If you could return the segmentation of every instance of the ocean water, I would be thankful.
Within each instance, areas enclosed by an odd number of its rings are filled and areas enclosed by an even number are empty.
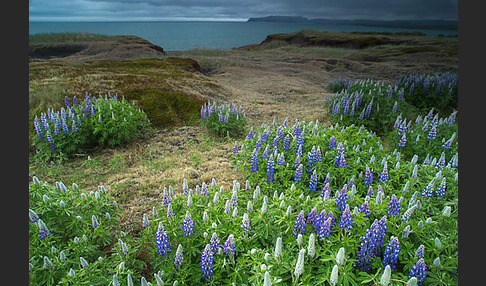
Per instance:
[[[192,22],[160,21],[158,22],[29,22],[29,34],[71,32],[82,32],[109,35],[135,35],[145,39],[167,51],[184,51],[199,48],[226,50],[252,44],[260,43],[270,34],[295,32],[304,29],[309,29],[348,32],[362,31],[385,32],[410,32],[417,31],[431,36],[444,35],[457,35],[458,31],[448,30],[431,30],[373,27],[350,25],[300,24],[294,23],[243,22]]]

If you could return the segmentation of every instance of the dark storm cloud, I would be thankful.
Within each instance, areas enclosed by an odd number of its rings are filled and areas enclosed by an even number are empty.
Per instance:
[[[237,19],[241,20],[253,17],[261,17],[271,15],[302,16],[309,18],[346,19],[404,20],[419,19],[429,19],[458,20],[458,0],[372,0],[368,1],[358,0],[253,0],[246,1],[236,0],[90,0],[29,0],[29,20],[144,20],[189,19],[197,18],[214,20],[221,19]]]

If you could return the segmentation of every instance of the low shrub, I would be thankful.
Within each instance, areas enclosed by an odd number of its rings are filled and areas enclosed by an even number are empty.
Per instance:
[[[97,147],[113,147],[128,143],[132,138],[144,136],[150,133],[152,129],[150,122],[144,112],[133,104],[128,103],[125,99],[119,100],[117,96],[105,95],[104,99],[100,94],[99,98],[86,94],[85,99],[79,103],[75,96],[71,103],[69,98],[65,97],[65,106],[59,111],[49,110],[34,119],[34,125],[37,135],[32,140],[33,146],[36,150],[36,157],[44,161],[55,160],[65,160],[74,154],[84,152]]]
[[[244,110],[243,110],[242,106],[237,107],[235,104],[225,104],[223,101],[219,104],[215,101],[210,100],[201,107],[201,114],[202,124],[210,134],[221,137],[227,136],[235,138],[241,137],[244,133],[246,129],[247,123]]]

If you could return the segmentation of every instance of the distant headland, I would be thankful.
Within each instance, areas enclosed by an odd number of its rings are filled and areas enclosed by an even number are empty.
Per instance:
[[[352,25],[379,27],[406,28],[427,29],[435,29],[454,30],[458,29],[458,21],[440,20],[391,20],[387,21],[383,20],[369,20],[361,19],[355,20],[333,19],[326,19],[322,18],[310,19],[300,16],[265,16],[267,17],[249,18],[246,22],[270,22],[293,23],[331,24]]]

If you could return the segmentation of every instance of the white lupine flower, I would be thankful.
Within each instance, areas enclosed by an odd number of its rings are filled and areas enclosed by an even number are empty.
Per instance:
[[[268,271],[266,271],[265,274],[264,279],[263,286],[271,286],[271,280],[270,275]]]
[[[290,216],[292,212],[292,208],[290,204],[287,208],[286,213],[286,217],[289,217]]]
[[[187,203],[187,207],[191,207],[193,204],[192,196],[190,193],[188,196]]]
[[[220,191],[219,189],[220,193],[224,193],[224,186],[220,186]]]
[[[291,190],[292,192],[295,191],[295,186],[294,182],[291,186]]]
[[[75,272],[71,267],[70,270],[68,272],[68,276],[73,277],[75,277]]]
[[[262,214],[265,214],[267,211],[267,202],[264,200],[261,211]]]
[[[112,285],[115,286],[120,286],[120,283],[119,282],[116,274],[114,274],[112,280]]]
[[[309,237],[308,248],[307,247],[308,253],[308,254],[312,259],[315,255],[315,240],[314,233],[311,233]]]
[[[338,265],[334,265],[334,266],[331,273],[330,277],[330,281],[331,285],[335,286],[337,284],[338,280],[338,274],[339,276],[338,269]]]
[[[205,212],[204,210],[203,215],[203,221],[206,222],[207,222],[209,218],[206,210]]]
[[[442,214],[442,215],[446,217],[450,217],[451,213],[451,208],[450,206],[446,206],[443,211]]]
[[[214,189],[216,187],[216,183],[217,184],[215,179],[213,178],[212,177],[211,185],[211,189]]]
[[[127,285],[130,286],[134,286],[133,281],[131,275],[132,274],[127,274]]]
[[[275,190],[273,196],[273,198],[271,199],[275,200],[276,200],[276,199],[278,196],[278,192],[279,191]]]
[[[267,269],[266,263],[265,265],[264,263],[260,265],[261,272],[262,271],[266,271]]]
[[[235,219],[238,215],[238,208],[236,207],[234,207],[232,214],[232,215]]]
[[[431,224],[433,221],[431,217],[429,217],[427,218],[425,223],[427,224]]]
[[[65,206],[65,204],[63,200],[62,199],[59,203],[59,206],[62,208],[66,207]]]
[[[300,248],[303,242],[303,238],[302,234],[299,233],[297,237],[297,243],[299,247]]]
[[[44,268],[48,268],[52,267],[52,263],[50,259],[46,256],[45,255],[43,259],[44,263],[43,266]]]
[[[141,286],[148,286],[146,279],[147,278],[142,277],[141,280]]]
[[[65,254],[63,250],[62,250],[59,255],[60,257],[61,262],[65,262],[67,259]]]
[[[304,196],[303,192],[299,197],[302,201],[304,197]]]
[[[435,242],[434,243],[436,248],[441,248],[442,246],[441,242],[437,236],[435,239]]]
[[[215,205],[219,203],[219,192],[216,192],[214,195],[213,202]]]
[[[176,279],[173,283],[173,286],[178,286],[179,284],[177,280]]]
[[[381,277],[380,281],[380,285],[384,286],[388,286],[388,285],[390,282],[391,274],[391,270],[390,265],[386,265],[383,275]]]
[[[412,277],[407,281],[407,285],[412,286],[417,286],[417,283],[418,281],[416,277]]]
[[[65,186],[61,181],[59,184],[59,188],[62,193],[66,193],[67,192],[67,188]]]
[[[49,197],[45,194],[43,196],[43,202],[47,203],[49,201]]]
[[[155,217],[153,218],[158,217],[158,212],[155,206],[153,206],[152,211],[152,216]]]
[[[82,257],[80,257],[80,262],[82,267],[85,268],[89,267],[89,265],[87,261]]]
[[[440,257],[438,257],[433,261],[433,265],[438,268],[441,266]]]
[[[247,180],[246,179],[245,186],[245,190],[248,191],[250,190],[250,182]]]
[[[297,261],[295,267],[294,274],[296,277],[297,280],[303,273],[304,271],[304,259],[305,249],[301,249],[299,253]]]
[[[97,201],[100,197],[100,195],[98,191],[97,190],[94,194],[96,200],[97,198]]]
[[[247,204],[247,212],[250,213],[253,209],[252,201],[250,199]]]
[[[336,256],[336,262],[338,266],[340,266],[344,264],[345,249],[342,247],[341,247],[338,252]]]
[[[420,229],[424,227],[424,225],[423,220],[420,220],[418,224],[418,228],[420,228]]]
[[[211,226],[214,230],[215,229],[217,228],[217,224],[213,222]]]
[[[143,225],[144,227],[148,227],[149,226],[149,222],[147,214],[144,213],[143,216]]]
[[[40,185],[40,182],[36,176],[35,177],[34,175],[32,179],[34,184],[36,185]]]
[[[118,269],[119,270],[117,271],[122,272],[125,270],[125,263],[123,261],[119,264]]]
[[[252,256],[253,255],[256,253],[256,249],[253,248],[253,250],[252,248],[250,252]]]
[[[164,283],[160,276],[161,275],[159,275],[156,273],[154,273],[155,281],[156,279],[157,286],[164,286]]]
[[[285,202],[283,199],[280,203],[279,208],[283,209],[285,206]]]
[[[92,224],[93,228],[97,228],[99,225],[99,223],[95,215],[92,215]]]
[[[203,234],[204,239],[207,239],[208,238],[208,234],[209,233],[205,232]]]
[[[267,263],[269,263],[270,259],[271,259],[271,255],[267,252],[266,251],[264,258]]]
[[[278,237],[276,243],[274,254],[275,260],[277,260],[278,262],[279,257],[283,256],[282,255],[282,238],[280,237]]]
[[[285,199],[284,198],[284,194],[285,196],[284,192],[281,192],[279,198],[281,200]]]

